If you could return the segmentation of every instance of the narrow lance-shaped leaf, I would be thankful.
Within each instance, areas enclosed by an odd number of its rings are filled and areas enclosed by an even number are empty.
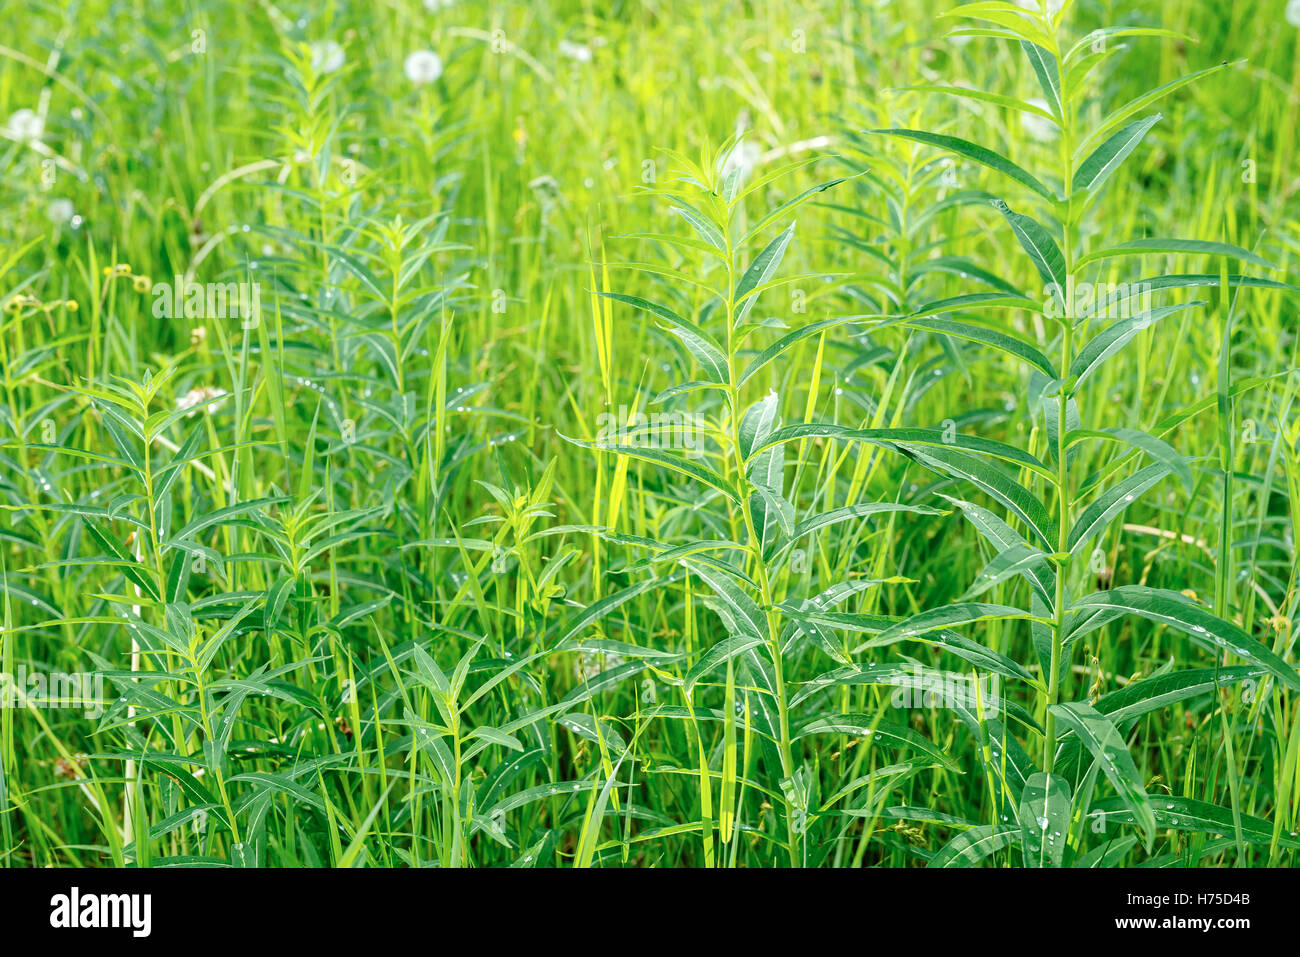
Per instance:
[[[907,129],[876,129],[869,132],[905,138],[944,149],[965,157],[999,172],[1033,191],[1044,198],[1051,200],[1055,198],[1051,190],[1031,174],[999,153],[966,140],[951,136]]]
[[[1187,308],[1203,306],[1203,301],[1192,302],[1156,307],[1140,314],[1114,323],[1093,337],[1083,348],[1071,363],[1069,372],[1074,381],[1074,391],[1108,359],[1119,352],[1132,338],[1169,315]]]
[[[1179,594],[1140,585],[1126,585],[1082,597],[1073,603],[1072,610],[1086,610],[1097,607],[1135,614],[1157,623],[1167,625],[1190,636],[1196,641],[1208,644],[1266,668],[1294,690],[1300,691],[1300,679],[1295,668],[1235,624],[1224,620]]]
[[[1185,255],[1203,255],[1220,256],[1239,260],[1270,269],[1277,269],[1276,265],[1253,252],[1236,245],[1217,241],[1152,237],[1145,237],[1120,243],[1090,253],[1080,258],[1076,265],[1079,268],[1100,260],[1125,256],[1164,254]]]
[[[1137,768],[1123,738],[1113,724],[1085,701],[1051,706],[1051,710],[1059,722],[1075,734],[1086,749],[1092,754],[1126,806],[1132,813],[1143,834],[1146,847],[1150,850],[1155,834],[1155,821],[1150,801]]]
[[[1014,843],[1020,838],[1020,829],[1002,825],[980,825],[956,835],[930,859],[927,866],[932,868],[965,867],[974,866],[992,854]]]
[[[558,433],[567,442],[588,449],[623,455],[665,467],[671,471],[696,480],[718,491],[738,504],[740,500],[736,490],[727,479],[715,471],[679,455],[653,448],[643,448],[623,445],[588,442]]]
[[[1026,488],[1001,470],[968,454],[945,448],[929,448],[923,452],[913,449],[910,454],[933,469],[968,481],[1006,507],[1029,528],[1048,552],[1055,552],[1056,523],[1042,502]]]
[[[1056,378],[1056,373],[1049,359],[1034,346],[999,330],[960,321],[932,317],[906,320],[903,325],[981,343],[1026,362],[1052,378]]]
[[[1153,125],[1162,118],[1158,113],[1124,127],[1115,133],[1097,148],[1077,169],[1072,181],[1073,192],[1094,192],[1102,185],[1136,147]]]
[[[1023,39],[1020,45],[1029,61],[1054,117],[1060,117],[1064,115],[1061,92],[1061,81],[1059,65],[1055,57],[1047,50],[1035,43]]]
[[[1024,864],[1027,868],[1060,867],[1067,840],[1071,816],[1071,797],[1067,781],[1060,776],[1036,772],[1029,777],[1022,793],[1019,813]]]
[[[1009,222],[1020,244],[1033,263],[1043,281],[1052,291],[1052,295],[1064,306],[1064,298],[1067,287],[1066,265],[1064,257],[1055,241],[1043,226],[1029,216],[1015,212],[1002,200],[993,200],[992,204]]]
[[[1103,531],[1114,517],[1121,513],[1139,497],[1170,473],[1168,466],[1158,463],[1147,466],[1122,480],[1092,501],[1078,518],[1069,533],[1068,548],[1071,554],[1078,554],[1086,544]]]
[[[796,224],[792,224],[770,242],[757,256],[742,276],[735,289],[735,299],[740,305],[732,326],[738,326],[744,322],[759,297],[753,292],[771,278],[778,268],[793,235]]]

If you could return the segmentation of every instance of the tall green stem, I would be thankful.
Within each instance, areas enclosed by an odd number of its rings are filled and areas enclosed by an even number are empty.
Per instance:
[[[784,679],[779,626],[774,609],[774,596],[763,555],[762,537],[756,533],[747,487],[746,470],[740,434],[741,415],[735,363],[736,351],[733,326],[735,311],[735,252],[727,236],[727,301],[726,306],[728,378],[727,387],[731,424],[729,437],[734,466],[738,477],[741,508],[749,552],[765,613],[768,631],[767,642],[773,665],[779,727],[779,745],[783,778],[790,778],[794,773],[787,698]],[[783,807],[786,819],[788,846],[791,866],[798,866],[800,860],[799,831],[795,823],[794,809],[788,795],[783,794]],[[733,720],[734,716],[728,715],[725,720]]]
[[[1070,569],[1069,543],[1071,492],[1067,462],[1067,440],[1069,394],[1065,386],[1073,358],[1074,310],[1073,296],[1075,263],[1072,229],[1074,225],[1073,188],[1074,116],[1066,95],[1061,96],[1060,166],[1064,196],[1063,247],[1065,288],[1059,291],[1064,302],[1062,340],[1058,373],[1062,380],[1057,392],[1056,467],[1056,510],[1058,529],[1051,654],[1047,687],[1043,765],[1047,774],[1053,772],[1057,742],[1057,729],[1053,707],[1059,703],[1061,689],[1067,602],[1066,580]],[[1059,50],[1054,51],[1059,76],[1064,76]]]

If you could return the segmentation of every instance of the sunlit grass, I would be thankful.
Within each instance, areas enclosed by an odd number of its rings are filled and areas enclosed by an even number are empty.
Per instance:
[[[1274,5],[1142,4],[979,4],[972,19],[917,3],[691,4],[195,4],[166,22],[129,2],[7,11],[0,53],[0,502],[3,506],[1,673],[84,675],[104,688],[103,714],[9,693],[0,712],[0,857],[7,866],[1082,866],[1292,865],[1300,828],[1296,653],[1296,447],[1297,27]],[[1105,307],[1088,297],[1098,282],[1119,286]]]

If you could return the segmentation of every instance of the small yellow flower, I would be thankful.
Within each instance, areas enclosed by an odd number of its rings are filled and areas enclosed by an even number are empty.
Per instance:
[[[79,309],[79,305],[77,301],[73,300],[65,300],[64,305],[65,309],[70,312],[77,312]]]
[[[142,293],[146,293],[150,291],[152,287],[151,279],[147,276],[141,275],[137,275],[133,277],[133,287],[135,291]]]

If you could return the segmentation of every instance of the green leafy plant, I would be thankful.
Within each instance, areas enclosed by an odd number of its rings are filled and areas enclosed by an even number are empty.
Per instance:
[[[881,639],[928,636],[948,628],[1001,620],[1028,620],[1040,668],[1030,750],[998,728],[984,757],[995,784],[995,820],[961,833],[936,857],[970,864],[1003,847],[1019,843],[1027,866],[1061,865],[1081,858],[1089,822],[1133,824],[1149,852],[1158,827],[1232,833],[1236,842],[1276,842],[1271,825],[1257,819],[1242,820],[1234,771],[1230,809],[1188,797],[1152,798],[1127,743],[1137,717],[1166,703],[1249,680],[1264,679],[1269,695],[1300,691],[1300,675],[1272,649],[1228,619],[1228,539],[1221,539],[1215,606],[1210,610],[1180,592],[1136,583],[1087,589],[1108,567],[1103,542],[1130,504],[1171,475],[1192,492],[1192,464],[1156,434],[1125,425],[1086,429],[1080,407],[1090,399],[1086,387],[1106,362],[1120,362],[1149,335],[1162,335],[1161,319],[1208,304],[1202,300],[1149,305],[1150,293],[1193,287],[1217,288],[1224,333],[1220,375],[1226,379],[1233,292],[1246,285],[1286,289],[1279,281],[1227,272],[1155,276],[1093,295],[1077,295],[1077,286],[1103,262],[1163,254],[1216,257],[1270,267],[1259,255],[1231,243],[1150,237],[1107,245],[1088,224],[1108,180],[1160,119],[1159,114],[1140,115],[1161,96],[1198,77],[1189,76],[1110,110],[1085,132],[1089,75],[1117,51],[1117,38],[1169,36],[1166,31],[1143,28],[1102,30],[1069,44],[1063,26],[1070,3],[1049,15],[997,2],[961,6],[951,14],[976,22],[959,34],[1015,42],[1030,64],[1047,106],[956,87],[944,90],[1047,119],[1059,130],[1057,168],[1041,179],[996,150],[947,134],[903,128],[875,131],[941,149],[993,170],[1028,192],[1047,217],[1039,220],[994,197],[992,203],[1043,282],[1047,341],[1035,345],[988,322],[959,317],[974,310],[1025,309],[1025,303],[996,294],[976,294],[926,305],[896,322],[980,343],[1029,366],[1031,405],[1041,416],[1043,442],[1038,449],[1018,449],[989,439],[953,434],[938,448],[908,450],[922,465],[981,490],[1008,513],[1011,523],[976,503],[951,499],[992,547],[995,555],[960,601],[920,612],[890,629]],[[1220,661],[1214,668],[1166,672],[1093,700],[1074,697],[1071,663],[1086,636],[1127,615],[1137,615],[1179,632]],[[971,600],[1014,576],[1027,583],[1029,608]],[[1230,458],[1221,459],[1224,536],[1230,526]],[[1109,781],[1116,798],[1098,798],[1098,775]],[[1096,463],[1092,473],[1080,479],[1083,454]]]

